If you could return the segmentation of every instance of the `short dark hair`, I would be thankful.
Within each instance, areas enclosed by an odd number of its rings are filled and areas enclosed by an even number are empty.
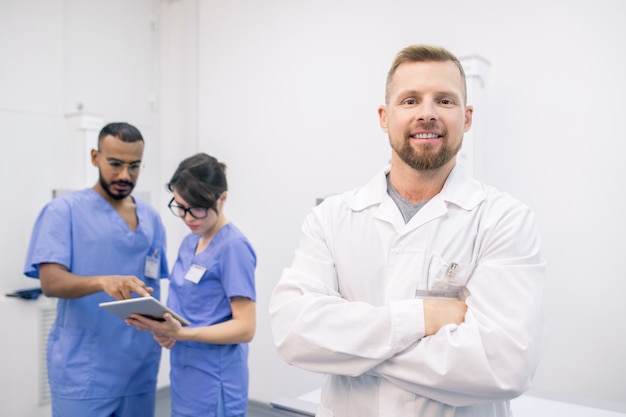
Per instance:
[[[181,162],[166,187],[171,191],[175,190],[186,203],[193,207],[201,207],[211,209],[216,211],[216,205],[217,201],[223,192],[228,190],[226,175],[226,165],[215,158],[205,153],[198,153],[185,159]]]
[[[134,126],[124,122],[113,122],[115,123],[110,123],[104,126],[101,130],[98,137],[98,146],[105,137],[109,135],[117,138],[124,142],[128,142],[130,143],[139,141],[144,142],[144,140],[139,130]]]
[[[442,62],[451,61],[456,65],[460,72],[462,83],[462,90],[465,103],[467,102],[467,93],[466,78],[464,70],[460,62],[456,56],[446,49],[442,47],[430,45],[417,44],[406,47],[396,54],[387,76],[385,95],[385,101],[387,104],[389,97],[389,90],[394,75],[398,67],[403,63],[424,62]]]

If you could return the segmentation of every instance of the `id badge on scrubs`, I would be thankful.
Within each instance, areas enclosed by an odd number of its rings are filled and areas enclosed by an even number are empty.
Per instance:
[[[155,249],[152,255],[148,255],[146,258],[144,273],[145,277],[155,279],[159,278],[159,272],[160,258],[158,253],[158,249]]]
[[[196,264],[192,264],[185,276],[185,279],[190,281],[196,284],[198,284],[202,277],[206,271],[206,268]]]

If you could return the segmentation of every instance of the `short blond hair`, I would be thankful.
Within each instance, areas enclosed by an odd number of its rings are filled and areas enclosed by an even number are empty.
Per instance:
[[[467,104],[467,93],[466,78],[464,70],[460,62],[455,55],[443,47],[421,44],[417,44],[406,47],[396,54],[387,76],[385,94],[385,102],[388,103],[391,83],[394,75],[398,67],[403,63],[424,62],[442,62],[451,61],[456,65],[460,72],[462,83],[462,88],[464,103]]]

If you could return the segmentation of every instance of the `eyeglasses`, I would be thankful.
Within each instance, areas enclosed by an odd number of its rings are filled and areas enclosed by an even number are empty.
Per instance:
[[[122,171],[126,166],[130,174],[137,174],[140,169],[143,165],[141,161],[138,161],[129,163],[125,162],[115,159],[110,158],[106,158],[105,160],[111,169],[114,173],[118,173]]]
[[[198,219],[202,219],[207,217],[208,213],[208,208],[196,207],[190,207],[188,208],[175,204],[175,200],[173,197],[168,206],[173,214],[178,217],[184,218],[188,212],[193,218]]]

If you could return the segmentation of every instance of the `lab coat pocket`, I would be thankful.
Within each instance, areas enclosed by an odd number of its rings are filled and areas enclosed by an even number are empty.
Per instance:
[[[436,289],[445,290],[449,289],[454,290],[460,290],[465,288],[476,265],[444,260],[439,254],[433,254],[429,265],[428,278],[429,284],[429,289],[438,290]]]

